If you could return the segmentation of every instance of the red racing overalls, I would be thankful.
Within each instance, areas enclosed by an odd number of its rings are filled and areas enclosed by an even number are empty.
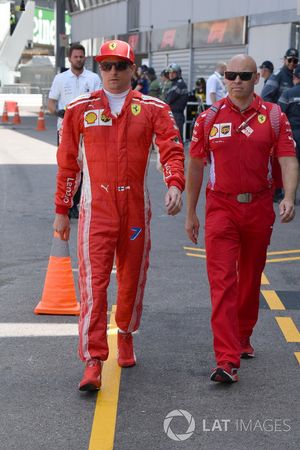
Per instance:
[[[105,92],[101,90],[77,99],[68,106],[63,123],[62,141],[57,154],[58,167],[56,201],[56,213],[66,214],[71,206],[81,166],[83,170],[83,182],[78,231],[79,282],[81,298],[81,310],[79,324],[79,354],[83,361],[93,358],[104,360],[108,358],[107,334],[107,291],[115,255],[116,261],[118,289],[117,300],[116,322],[121,331],[132,332],[138,329],[141,317],[143,296],[149,262],[151,209],[146,184],[147,169],[154,133],[164,171],[164,179],[168,187],[175,186],[182,191],[184,187],[184,154],[178,131],[169,108],[166,104],[159,100],[130,90],[119,116],[112,115]]]

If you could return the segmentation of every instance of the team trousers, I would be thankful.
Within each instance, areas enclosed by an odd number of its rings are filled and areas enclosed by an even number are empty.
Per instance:
[[[207,269],[210,286],[212,307],[211,323],[213,334],[214,350],[217,363],[231,362],[238,368],[240,364],[240,338],[250,337],[258,317],[261,276],[265,265],[267,248],[270,242],[272,227],[275,219],[271,189],[253,196],[251,203],[238,203],[236,196],[219,193],[207,189],[205,235],[207,262]]]

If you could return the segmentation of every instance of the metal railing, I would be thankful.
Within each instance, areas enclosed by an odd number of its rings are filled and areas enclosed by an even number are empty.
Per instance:
[[[5,94],[39,94],[40,92],[40,88],[36,86],[32,86],[23,84],[5,84],[7,85],[3,85],[0,89],[0,93]]]

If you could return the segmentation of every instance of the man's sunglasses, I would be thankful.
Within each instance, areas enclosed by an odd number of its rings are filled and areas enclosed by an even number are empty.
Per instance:
[[[239,75],[239,78],[243,81],[247,81],[251,80],[252,76],[254,72],[250,72],[244,71],[246,72],[241,72],[225,71],[224,75],[226,80],[234,81]]]
[[[113,65],[117,71],[124,71],[131,65],[129,62],[125,61],[120,61],[114,62],[104,61],[99,63],[102,71],[108,72],[112,69]]]
[[[289,63],[293,63],[297,64],[298,62],[298,58],[292,57],[287,57],[287,62]]]

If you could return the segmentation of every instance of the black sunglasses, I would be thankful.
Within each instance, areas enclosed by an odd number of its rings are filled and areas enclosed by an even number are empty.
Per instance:
[[[117,71],[124,71],[131,65],[129,62],[125,61],[120,61],[114,62],[104,61],[99,63],[100,65],[101,70],[104,71],[108,72],[112,69],[113,65]]]
[[[298,58],[292,57],[287,57],[287,59],[288,63],[292,63],[292,62],[296,64],[298,63]]]
[[[234,81],[239,75],[239,78],[243,81],[247,81],[251,80],[252,76],[254,72],[241,72],[225,71],[224,75],[226,80]]]

